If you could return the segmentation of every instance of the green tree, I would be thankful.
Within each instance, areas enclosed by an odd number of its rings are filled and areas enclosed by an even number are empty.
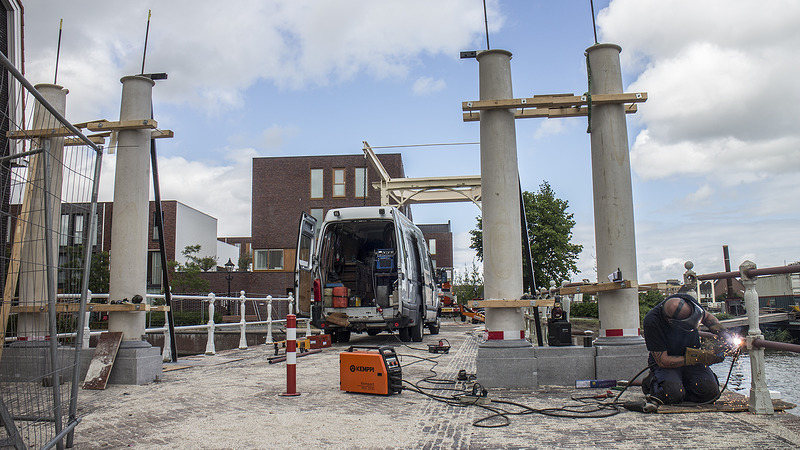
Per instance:
[[[465,265],[464,271],[456,275],[453,284],[453,291],[456,295],[458,303],[463,304],[470,300],[483,297],[484,282],[482,272],[473,260],[471,269]]]
[[[171,287],[173,292],[185,294],[194,293],[207,293],[210,289],[210,282],[200,277],[199,273],[205,270],[203,262],[206,258],[202,258],[197,256],[201,249],[201,245],[187,245],[181,253],[186,259],[185,263],[181,264],[176,261],[169,261],[168,266],[173,272],[171,280]]]
[[[238,262],[238,266],[237,270],[240,272],[247,272],[252,261],[252,257],[250,253],[246,252],[240,251]]]
[[[535,278],[537,287],[548,287],[551,280],[559,284],[578,271],[576,261],[583,247],[570,242],[573,235],[572,230],[575,225],[574,214],[566,212],[569,206],[568,201],[557,198],[549,183],[545,181],[539,187],[537,193],[523,192],[523,198]],[[477,219],[476,229],[470,230],[471,240],[470,248],[476,250],[479,259],[483,260],[482,219],[479,215]]]
[[[60,267],[63,273],[60,287],[64,292],[75,293],[79,293],[82,286],[84,247],[79,245],[66,248],[67,259]],[[91,260],[88,289],[95,293],[109,293],[110,271],[109,265],[110,257],[108,252],[103,251],[91,254]]]

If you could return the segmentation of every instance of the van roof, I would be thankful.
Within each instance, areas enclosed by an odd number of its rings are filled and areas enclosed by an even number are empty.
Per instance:
[[[393,210],[398,213],[397,208],[385,206],[366,206],[362,207],[335,208],[328,211],[325,216],[325,222],[344,220],[371,219],[384,219],[391,220],[393,217]]]

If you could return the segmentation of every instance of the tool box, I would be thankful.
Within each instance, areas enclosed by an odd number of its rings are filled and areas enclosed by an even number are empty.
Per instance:
[[[348,350],[340,353],[340,389],[349,392],[384,395],[399,394],[402,390],[402,370],[396,353],[392,347],[386,346],[377,347],[369,346],[351,346]]]

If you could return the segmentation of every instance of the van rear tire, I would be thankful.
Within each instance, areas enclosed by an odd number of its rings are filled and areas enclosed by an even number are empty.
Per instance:
[[[349,342],[351,334],[352,333],[348,330],[341,330],[336,333],[337,337],[337,341],[340,343],[345,343]]]
[[[409,329],[409,327],[398,328],[398,336],[401,342],[410,342],[411,340]]]
[[[422,342],[423,338],[423,323],[424,317],[421,313],[415,326],[409,327],[409,332],[411,341],[416,342]]]
[[[439,334],[440,330],[440,320],[437,316],[436,322],[428,326],[429,331],[431,335],[435,335]]]

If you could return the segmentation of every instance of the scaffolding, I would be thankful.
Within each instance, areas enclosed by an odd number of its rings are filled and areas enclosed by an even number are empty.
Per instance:
[[[0,447],[31,448],[70,447],[74,430],[80,419],[77,415],[77,397],[81,372],[81,354],[88,349],[88,336],[83,336],[92,250],[96,235],[96,206],[102,149],[63,118],[67,92],[57,85],[31,85],[6,57],[0,55],[0,192],[0,237],[5,248],[0,256],[1,320],[4,340],[0,352]],[[79,298],[59,298],[58,293],[81,293]]]

